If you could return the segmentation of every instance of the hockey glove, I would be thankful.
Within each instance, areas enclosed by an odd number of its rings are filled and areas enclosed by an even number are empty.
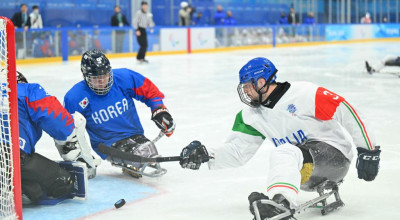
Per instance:
[[[203,145],[198,141],[192,141],[190,144],[183,149],[180,155],[180,164],[182,168],[188,168],[194,170],[198,170],[202,163],[209,161],[209,155],[205,146]]]
[[[63,159],[65,161],[76,161],[77,159],[81,154],[81,150],[80,148],[76,146],[78,141],[75,130],[74,129],[70,136],[68,136],[66,141],[55,140],[55,144],[58,150],[60,155]]]
[[[156,124],[168,137],[172,135],[174,131],[176,125],[172,117],[169,113],[167,108],[164,106],[160,108],[154,110],[152,114],[152,118],[151,118]]]
[[[378,173],[379,169],[380,155],[381,151],[379,146],[378,146],[372,151],[359,147],[357,147],[358,155],[357,161],[356,165],[358,173],[358,177],[359,179],[363,179],[366,181],[370,181],[374,180]]]

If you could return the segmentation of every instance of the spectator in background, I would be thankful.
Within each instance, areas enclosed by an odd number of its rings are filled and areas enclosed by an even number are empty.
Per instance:
[[[236,21],[232,14],[232,13],[230,10],[226,12],[226,16],[224,20],[224,25],[236,25]]]
[[[180,3],[181,10],[180,8],[179,13],[179,26],[188,26],[190,25],[191,17],[191,11],[192,9],[186,1],[184,1]]]
[[[42,29],[43,27],[43,23],[41,15],[39,12],[39,7],[36,5],[35,4],[32,8],[32,11],[29,16],[30,18],[31,24],[31,28],[34,29]]]
[[[299,24],[299,19],[297,14],[296,16],[295,10],[294,8],[290,8],[290,12],[288,18],[288,23],[291,24]]]
[[[306,18],[305,19],[304,24],[307,24],[312,25],[316,23],[315,20],[313,12],[309,12]]]
[[[370,17],[370,15],[367,11],[365,15],[365,16],[361,18],[361,21],[359,21],[363,24],[368,24],[372,23],[372,21]]]
[[[192,21],[192,25],[197,26],[202,25],[202,12],[197,12],[195,17],[194,17]]]
[[[214,19],[215,25],[223,25],[224,23],[225,14],[223,10],[221,5],[218,5],[217,8],[217,10],[214,15]]]
[[[152,14],[147,12],[148,4],[147,2],[143,1],[141,3],[141,10],[137,11],[133,21],[133,25],[136,30],[136,32],[137,40],[140,46],[137,56],[137,59],[139,63],[148,63],[148,62],[145,58],[145,54],[147,50],[147,45],[148,47],[146,28],[149,27],[151,32],[153,32],[153,28],[154,24],[152,17],[153,17]]]
[[[20,12],[16,12],[11,19],[13,23],[16,28],[24,28],[25,32],[31,26],[31,22],[27,12],[28,10],[27,5],[23,3],[23,4],[20,5]]]
[[[281,11],[281,16],[278,22],[280,23],[278,24],[284,25],[288,24],[288,19],[283,11],[282,13]]]
[[[300,24],[299,23],[299,18],[297,14],[296,16],[295,10],[294,8],[290,8],[290,12],[288,16],[288,23],[292,25]],[[292,35],[290,36],[295,37],[297,32],[297,28],[295,27],[290,27],[289,30],[289,35]]]
[[[118,27],[130,26],[129,25],[129,23],[126,18],[121,12],[121,10],[119,6],[117,4],[114,8],[114,14],[111,18],[111,26]],[[123,30],[116,30],[115,33],[116,51],[117,53],[121,53],[123,49],[123,44],[125,35],[125,31]]]

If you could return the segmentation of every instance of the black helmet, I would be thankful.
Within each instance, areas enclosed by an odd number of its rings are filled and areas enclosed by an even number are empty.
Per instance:
[[[28,83],[27,79],[25,77],[21,72],[17,71],[17,83]]]
[[[96,49],[90,50],[85,52],[82,56],[81,65],[81,70],[83,74],[84,79],[87,84],[96,94],[100,95],[104,95],[108,93],[113,83],[113,75],[109,60],[102,51]],[[102,76],[106,76],[107,75],[109,76],[107,80],[106,85],[100,85],[95,83],[96,80]]]

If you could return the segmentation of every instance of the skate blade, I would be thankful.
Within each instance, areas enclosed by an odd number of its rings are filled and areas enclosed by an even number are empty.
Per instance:
[[[137,179],[141,178],[142,176],[140,173],[136,172],[133,171],[133,170],[125,168],[122,168],[123,175],[124,174],[129,175],[129,176],[134,178]]]

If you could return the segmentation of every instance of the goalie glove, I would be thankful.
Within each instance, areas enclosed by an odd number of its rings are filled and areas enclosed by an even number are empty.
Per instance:
[[[207,150],[205,146],[203,145],[198,141],[192,141],[190,144],[183,149],[180,155],[180,164],[182,168],[188,168],[194,170],[198,170],[203,162],[208,162],[210,158]]]
[[[356,166],[358,173],[358,177],[359,179],[363,179],[366,181],[370,181],[374,180],[377,175],[379,170],[380,156],[381,151],[379,146],[378,146],[372,151],[359,147],[357,147],[358,155]]]
[[[81,150],[80,148],[76,146],[78,140],[77,138],[75,128],[72,133],[69,135],[65,141],[57,140],[55,140],[55,144],[58,150],[60,155],[64,161],[76,161],[80,155],[81,154]]]
[[[74,120],[75,128],[71,134],[66,138],[68,139],[64,141],[56,140],[55,141],[56,146],[62,158],[66,161],[78,161],[85,162],[87,165],[89,173],[89,178],[93,178],[95,175],[95,170],[97,166],[101,164],[101,160],[93,157],[91,153],[91,147],[88,140],[85,127],[86,125],[86,119],[78,111],[71,115],[73,116]]]
[[[166,136],[170,137],[173,133],[176,125],[172,117],[169,113],[168,109],[164,106],[163,107],[156,109],[153,111],[151,120],[153,120],[158,127],[164,132]]]

